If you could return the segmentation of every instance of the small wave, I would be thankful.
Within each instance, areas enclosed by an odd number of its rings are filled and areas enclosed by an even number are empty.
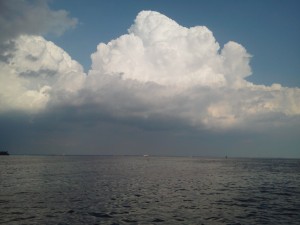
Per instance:
[[[112,216],[106,213],[101,213],[92,212],[88,213],[89,215],[100,218],[114,218]]]

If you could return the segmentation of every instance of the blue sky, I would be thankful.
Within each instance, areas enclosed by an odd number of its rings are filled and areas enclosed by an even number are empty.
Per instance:
[[[96,50],[96,46],[101,42],[106,43],[126,33],[138,13],[142,10],[152,10],[157,11],[171,18],[181,25],[187,27],[191,27],[201,25],[207,26],[213,33],[216,39],[222,47],[227,42],[231,40],[242,44],[253,57],[251,63],[253,75],[247,79],[255,83],[269,85],[273,83],[279,83],[285,86],[292,87],[300,87],[300,59],[299,55],[300,49],[300,14],[299,12],[300,2],[296,0],[289,0],[285,1],[277,0],[252,1],[248,0],[243,1],[231,0],[226,1],[220,0],[201,1],[191,0],[187,1],[173,0],[160,1],[156,0],[110,1],[102,1],[92,0],[85,2],[78,0],[71,1],[65,0],[60,1],[54,0],[49,5],[54,9],[66,9],[70,14],[70,16],[78,18],[79,24],[73,29],[58,37],[51,36],[48,38],[60,46],[83,65],[86,71],[89,69],[91,64],[90,55]]]
[[[138,0],[127,1],[69,0],[1,0],[0,5],[0,145],[13,154],[43,154],[150,155],[255,157],[273,157],[300,158],[300,57],[300,24],[299,1],[293,0],[280,1],[272,0],[257,1],[239,0],[218,1]]]

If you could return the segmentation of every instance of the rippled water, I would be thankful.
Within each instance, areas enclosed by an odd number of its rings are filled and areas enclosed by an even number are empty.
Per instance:
[[[300,224],[300,160],[266,159],[215,159],[168,157],[129,157],[77,156],[2,156],[0,160],[0,224]]]

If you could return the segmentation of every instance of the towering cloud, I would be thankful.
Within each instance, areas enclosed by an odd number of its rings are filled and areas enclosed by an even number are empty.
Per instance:
[[[179,87],[195,85],[208,86],[225,86],[239,84],[243,78],[251,74],[249,63],[249,55],[242,46],[234,42],[230,42],[226,44],[220,54],[220,47],[213,36],[212,32],[207,28],[203,26],[193,27],[188,29],[179,25],[174,21],[159,13],[150,11],[142,11],[137,17],[134,23],[129,30],[129,34],[123,36],[106,44],[101,43],[98,47],[98,51],[92,55],[93,63],[92,70],[107,74],[112,73],[120,73],[126,79],[132,79],[144,82],[151,81],[163,85],[175,85]]]
[[[271,86],[255,85],[244,79],[252,73],[249,64],[250,57],[245,48],[236,42],[230,41],[221,48],[208,28],[201,26],[189,28],[182,27],[174,21],[159,13],[150,11],[142,11],[138,15],[128,34],[122,36],[106,44],[102,43],[98,45],[97,52],[92,55],[92,64],[87,83],[93,83],[93,87],[102,87],[103,82],[111,88],[106,92],[107,88],[99,88],[98,96],[106,96],[101,100],[106,104],[116,103],[122,110],[118,111],[114,104],[114,114],[120,112],[131,115],[136,115],[136,111],[130,111],[130,106],[134,109],[138,108],[140,113],[138,114],[141,118],[158,117],[174,117],[185,121],[190,125],[198,127],[225,128],[237,126],[248,126],[263,117],[265,122],[272,124],[277,114],[291,116],[300,114],[300,105],[298,101],[300,94],[299,88],[283,88],[278,83]],[[118,98],[115,93],[119,93],[123,97],[120,102],[116,102]],[[123,107],[125,100],[127,108]]]

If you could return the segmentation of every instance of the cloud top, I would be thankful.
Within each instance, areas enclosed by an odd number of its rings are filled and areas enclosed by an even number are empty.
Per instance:
[[[122,74],[124,79],[132,79],[144,82],[151,81],[163,85],[189,86],[194,84],[205,86],[217,86],[234,85],[241,82],[242,79],[251,74],[249,63],[250,56],[242,46],[234,42],[228,42],[222,50],[210,30],[204,26],[199,26],[190,28],[186,28],[179,25],[174,21],[163,15],[157,12],[147,11],[142,11],[137,16],[135,22],[129,29],[129,33],[109,42],[108,44],[101,43],[98,47],[98,51],[92,55],[93,62],[92,67],[92,71],[98,71],[105,74],[113,74],[117,73]]]

